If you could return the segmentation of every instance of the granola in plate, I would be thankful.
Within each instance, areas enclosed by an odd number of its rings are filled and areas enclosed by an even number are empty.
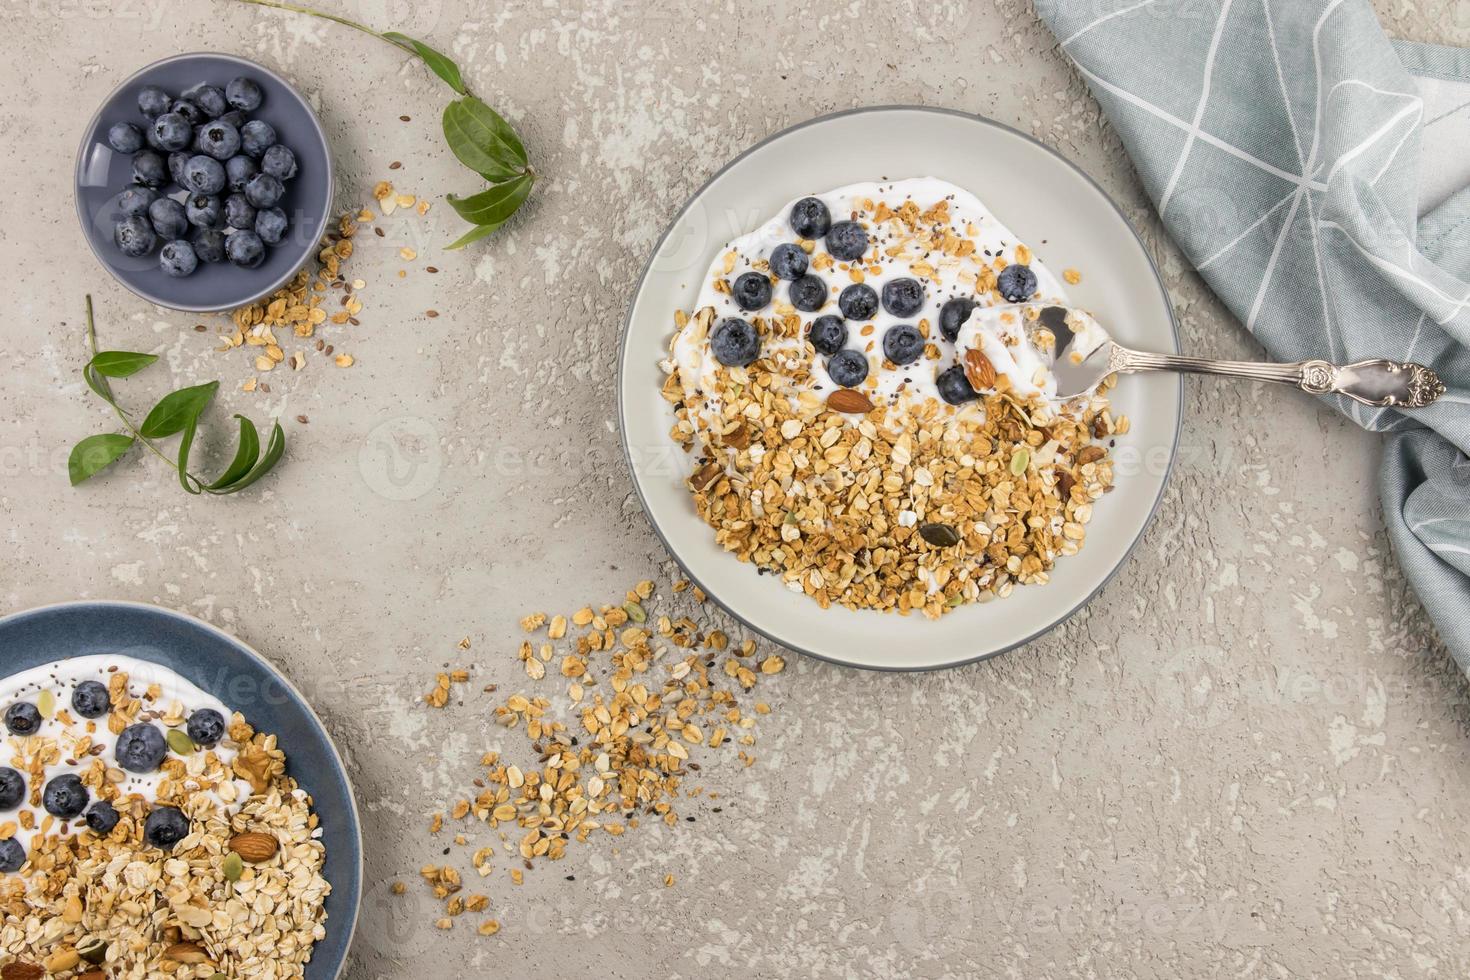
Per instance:
[[[1064,285],[968,191],[932,178],[852,185],[794,202],[755,231],[734,241],[713,261],[691,314],[677,311],[663,391],[677,413],[671,436],[699,459],[689,484],[696,509],[726,549],[822,604],[940,615],[960,605],[1009,595],[1016,584],[1045,584],[1056,559],[1080,550],[1095,501],[1112,488],[1111,439],[1129,426],[1111,415],[1107,397],[1113,379],[1083,396],[1060,400],[1049,366],[1057,317],[1081,334],[1088,319],[1069,308]]]
[[[5,729],[0,746],[0,977],[117,978],[301,978],[315,942],[325,935],[324,901],[331,888],[321,874],[325,854],[311,799],[285,772],[285,756],[274,735],[259,733],[241,716],[165,667],[120,656],[88,656],[50,663],[0,681]]]

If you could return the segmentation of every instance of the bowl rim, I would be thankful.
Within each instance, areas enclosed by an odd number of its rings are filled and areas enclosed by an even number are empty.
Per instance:
[[[760,626],[731,609],[691,571],[684,558],[674,549],[660,524],[654,519],[637,473],[627,433],[624,373],[635,307],[662,246],[690,209],[721,176],[760,149],[792,133],[838,118],[862,114],[903,111],[956,117],[987,126],[1030,143],[1066,165],[1110,207],[1127,230],[1147,262],[1166,307],[1175,349],[1179,350],[1179,324],[1171,296],[1152,253],[1115,199],[1088,173],[1074,161],[1030,134],[981,114],[946,107],[899,103],[857,107],[822,114],[775,131],[744,149],[711,174],[668,221],[649,253],[628,304],[619,343],[617,385],[617,420],[623,456],[634,489],[645,516],[665,550],[692,583],[718,604],[728,615],[762,637],[800,655],[842,667],[885,673],[913,673],[953,669],[989,659],[1022,647],[1068,621],[1091,602],[1128,563],[1156,518],[1174,473],[1184,419],[1184,384],[1178,384],[1176,419],[1167,465],[1160,480],[1158,491],[1139,532],[1095,588],[1072,607],[1018,641],[998,649],[944,663],[911,666],[868,664],[834,658],[791,643],[777,634],[774,628]]]
[[[318,244],[325,233],[332,213],[336,190],[331,143],[311,103],[288,81],[273,69],[236,54],[210,51],[192,51],[169,56],[141,67],[115,86],[102,98],[81,133],[74,166],[73,194],[75,207],[89,250],[113,279],[138,297],[163,308],[189,313],[215,313],[250,305],[270,295],[290,281],[316,252],[315,247],[307,249],[300,260],[275,281],[253,294],[226,307],[168,302],[158,296],[119,277],[99,251],[92,235],[87,232],[90,216],[85,212],[80,191],[84,159],[93,134],[97,130],[104,108],[120,90],[140,80],[149,73],[165,65],[196,58],[206,57],[226,60],[266,75],[289,91],[306,110],[325,155],[327,183],[325,201],[320,218],[309,240]]]
[[[188,613],[146,602],[118,599],[76,599],[44,604],[0,616],[0,628],[45,613],[70,610],[121,608],[143,611],[175,619],[214,635],[236,648],[274,676],[303,708],[320,731],[347,788],[356,845],[357,900],[351,907],[351,917],[341,960],[332,976],[339,979],[346,969],[360,916],[365,868],[361,815],[351,775],[328,729],[309,701],[284,672],[249,644],[230,633]]]

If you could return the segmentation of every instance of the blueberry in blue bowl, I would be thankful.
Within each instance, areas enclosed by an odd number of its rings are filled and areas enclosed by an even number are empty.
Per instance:
[[[198,257],[189,241],[182,239],[176,239],[165,244],[160,251],[160,267],[167,275],[177,278],[182,278],[193,274],[198,265]]]
[[[143,133],[138,127],[128,122],[117,122],[108,130],[108,143],[112,148],[120,153],[129,154],[135,153],[143,149],[145,145],[145,141]]]

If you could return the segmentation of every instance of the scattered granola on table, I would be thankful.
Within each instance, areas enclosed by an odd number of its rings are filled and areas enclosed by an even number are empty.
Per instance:
[[[1110,440],[1128,430],[1127,418],[1113,418],[1107,396],[1114,378],[1082,397],[1059,399],[1050,361],[1059,330],[1085,335],[1091,319],[1067,309],[1064,287],[971,193],[933,178],[853,185],[800,201],[723,251],[704,278],[694,315],[676,311],[663,394],[676,410],[672,438],[699,459],[689,484],[695,507],[725,549],[820,603],[938,617],[960,605],[1009,595],[1017,584],[1045,584],[1057,559],[1080,551],[1095,502],[1113,487]]]
[[[508,732],[520,732],[532,753],[486,751],[472,790],[429,819],[430,834],[453,831],[455,845],[474,847],[469,866],[478,879],[495,875],[500,859],[513,886],[541,861],[564,859],[571,844],[586,844],[599,834],[620,837],[653,820],[672,828],[681,827],[680,800],[720,800],[722,793],[694,782],[717,752],[731,753],[743,769],[755,765],[756,718],[771,713],[766,702],[743,703],[760,681],[785,669],[783,657],[758,654],[754,641],[733,642],[722,629],[704,629],[691,618],[652,612],[655,583],[643,580],[619,602],[583,607],[568,615],[534,613],[521,620],[521,628],[534,637],[521,642],[518,655],[530,679],[563,688],[562,697],[517,692],[493,709],[495,720]],[[443,908],[436,927],[451,930],[459,915],[488,911],[492,900],[482,892],[467,892],[460,869],[449,863],[423,866],[419,874]],[[425,703],[433,705],[453,674],[442,674]],[[476,929],[482,935],[495,935],[501,922],[487,918]],[[486,845],[478,838],[483,823],[497,838]]]
[[[310,799],[285,772],[285,756],[274,736],[257,732],[240,716],[164,667],[123,657],[97,656],[60,661],[0,681],[7,737],[0,745],[0,978],[43,977],[130,980],[150,978],[299,978],[325,928],[324,850]]]

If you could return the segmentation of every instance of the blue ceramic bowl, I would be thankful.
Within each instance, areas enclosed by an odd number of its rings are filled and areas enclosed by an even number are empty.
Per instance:
[[[315,945],[305,980],[333,980],[340,976],[356,924],[362,885],[362,849],[358,813],[346,770],[323,725],[299,693],[273,666],[246,645],[208,624],[173,611],[139,603],[87,601],[44,607],[0,618],[0,676],[70,657],[95,654],[117,654],[164,665],[243,714],[257,730],[276,734],[287,757],[288,772],[313,799],[323,832],[325,851],[324,875],[332,889],[326,901],[326,936]]]
[[[258,300],[284,285],[316,250],[330,218],[334,189],[329,145],[320,123],[303,97],[278,74],[243,58],[225,54],[195,53],[174,56],[143,68],[116,88],[100,107],[83,132],[76,165],[75,200],[84,235],[97,259],[126,287],[149,302],[182,311],[205,312],[229,310]],[[132,182],[132,155],[115,152],[107,142],[108,129],[117,122],[130,122],[142,128],[146,120],[138,107],[138,93],[143,87],[156,84],[175,97],[200,81],[221,86],[241,75],[255,80],[265,96],[260,107],[247,115],[268,122],[297,158],[298,174],[285,183],[286,192],[280,204],[290,222],[286,236],[279,245],[267,247],[265,261],[256,269],[242,269],[228,262],[201,263],[189,277],[172,278],[158,266],[158,249],[138,259],[122,255],[113,242],[113,227],[120,216],[118,197]],[[183,202],[187,194],[172,183],[160,192]]]

